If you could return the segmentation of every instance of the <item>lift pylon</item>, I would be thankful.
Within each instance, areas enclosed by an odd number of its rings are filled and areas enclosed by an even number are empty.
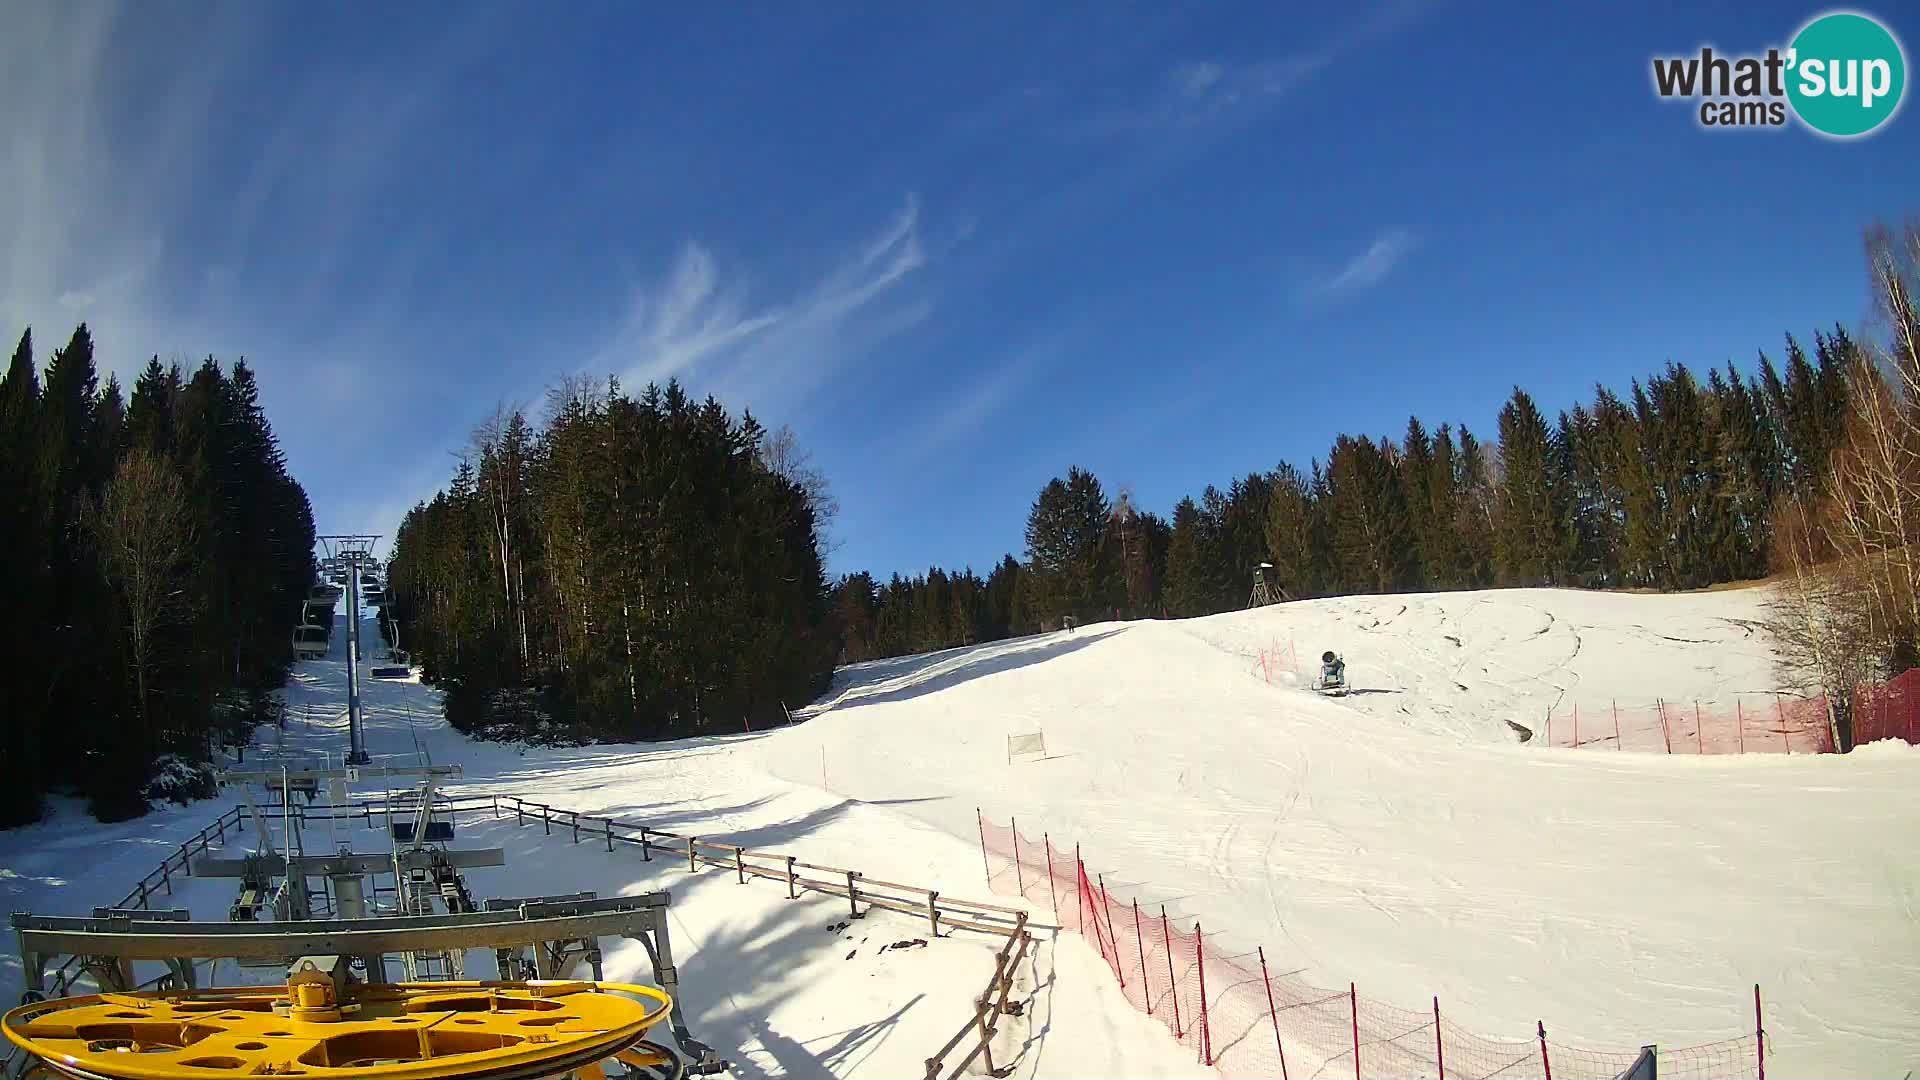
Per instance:
[[[365,747],[359,687],[360,636],[359,623],[362,572],[371,562],[372,550],[380,534],[329,534],[317,537],[329,559],[345,561],[349,575],[345,590],[347,605],[347,627],[349,743],[348,764],[366,764],[370,759]]]

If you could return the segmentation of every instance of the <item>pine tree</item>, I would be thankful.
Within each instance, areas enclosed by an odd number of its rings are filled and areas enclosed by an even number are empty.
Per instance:
[[[1723,381],[1715,371],[1714,395],[1720,428],[1724,432],[1722,469],[1728,478],[1727,496],[1734,530],[1732,576],[1750,579],[1764,575],[1770,543],[1770,520],[1774,501],[1782,487],[1776,441],[1767,410],[1757,392],[1730,363]]]
[[[162,369],[157,356],[152,358],[136,381],[127,412],[128,441],[130,446],[142,446],[170,457],[176,453],[177,439],[175,412],[181,385],[181,373],[177,365]]]
[[[1459,443],[1457,489],[1462,510],[1458,532],[1463,539],[1468,570],[1466,587],[1478,588],[1492,585],[1495,577],[1494,556],[1495,544],[1496,498],[1489,458],[1491,451],[1480,443],[1464,423],[1459,430]]]
[[[1502,582],[1511,585],[1546,585],[1558,583],[1564,575],[1567,540],[1565,501],[1554,480],[1552,440],[1546,422],[1530,397],[1517,387],[1499,416],[1501,482],[1498,486],[1494,530],[1494,544]]]
[[[0,532],[0,555],[13,576],[8,602],[0,610],[0,697],[0,757],[11,763],[8,782],[0,785],[0,828],[37,820],[42,812],[42,792],[48,765],[41,755],[47,744],[47,680],[39,659],[46,647],[43,628],[50,624],[49,561],[51,557],[47,498],[39,465],[40,389],[30,330],[23,333],[0,386],[0,510],[7,524]]]
[[[1438,589],[1458,589],[1470,587],[1474,579],[1467,543],[1463,534],[1465,506],[1462,490],[1462,476],[1451,427],[1443,423],[1433,435],[1430,443],[1431,453],[1427,489],[1429,499],[1428,522],[1428,587]]]
[[[1103,558],[1103,543],[1112,512],[1097,479],[1087,471],[1073,466],[1065,479],[1055,478],[1044,487],[1031,509],[1025,536],[1039,617],[1050,624],[1066,615],[1083,619],[1109,617],[1120,595],[1118,576],[1112,563]]]
[[[1266,525],[1266,542],[1280,585],[1295,599],[1321,595],[1327,587],[1324,575],[1328,560],[1321,546],[1321,536],[1316,524],[1319,508],[1315,503],[1307,480],[1292,465],[1283,463],[1275,470]]]
[[[1223,592],[1215,601],[1216,610],[1226,610],[1245,604],[1255,566],[1271,560],[1265,537],[1269,503],[1272,497],[1273,483],[1271,476],[1252,473],[1233,482],[1226,493],[1220,517],[1223,571],[1227,574]]]
[[[1563,492],[1568,522],[1567,568],[1570,582],[1586,587],[1605,587],[1618,579],[1614,559],[1618,541],[1617,521],[1608,498],[1603,477],[1604,463],[1597,419],[1584,406],[1560,413],[1554,447],[1553,467],[1557,483]]]
[[[1015,617],[1015,598],[1019,582],[1024,575],[1020,563],[1009,554],[1003,557],[990,574],[986,582],[985,617],[987,631],[983,639],[990,640],[1012,636],[1027,629],[1018,624]]]
[[[1154,535],[1158,519],[1137,509],[1130,491],[1123,489],[1114,503],[1105,538],[1113,566],[1122,583],[1126,611],[1130,618],[1150,615],[1158,611],[1163,566],[1155,563]]]
[[[1337,437],[1329,457],[1327,473],[1329,493],[1326,504],[1341,583],[1354,592],[1389,592],[1408,587],[1417,567],[1417,555],[1412,544],[1407,504],[1400,486],[1400,472],[1392,444],[1342,435]]]
[[[975,633],[971,586],[937,570],[914,583],[855,576],[829,586],[820,554],[820,494],[792,475],[793,447],[768,446],[769,435],[749,413],[736,418],[713,398],[695,402],[675,383],[648,387],[635,399],[610,381],[604,391],[576,381],[557,388],[542,430],[512,411],[485,425],[447,489],[409,514],[397,537],[390,575],[398,628],[429,676],[446,690],[449,720],[465,730],[541,734],[552,717],[575,737],[652,738],[785,720],[785,703],[806,700],[823,689],[836,658],[863,659]]]
[[[1444,545],[1436,534],[1438,530],[1433,513],[1433,494],[1430,489],[1433,475],[1433,451],[1432,440],[1417,417],[1410,417],[1399,460],[1399,487],[1406,506],[1407,527],[1417,561],[1409,578],[1409,588],[1431,588],[1441,575],[1441,561]]]
[[[1228,586],[1222,563],[1223,557],[1218,514],[1225,500],[1216,489],[1208,487],[1205,498],[1214,508],[1210,512],[1190,498],[1185,498],[1175,507],[1168,547],[1166,581],[1163,597],[1168,614],[1177,618],[1209,614],[1221,610],[1220,601]]]

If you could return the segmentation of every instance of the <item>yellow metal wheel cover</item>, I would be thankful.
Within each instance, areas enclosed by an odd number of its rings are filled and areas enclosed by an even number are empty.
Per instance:
[[[558,1073],[619,1054],[635,1043],[672,1008],[668,996],[655,988],[623,984],[572,982],[439,982],[355,986],[334,1019],[295,1019],[286,985],[60,998],[16,1008],[0,1018],[7,1039],[62,1073],[129,1080],[206,1080],[213,1076],[260,1075],[399,1080],[537,1076]]]

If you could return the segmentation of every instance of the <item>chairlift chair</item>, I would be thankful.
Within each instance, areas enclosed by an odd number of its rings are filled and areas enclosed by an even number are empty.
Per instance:
[[[329,651],[330,631],[328,627],[315,624],[303,624],[294,629],[292,639],[293,649],[297,657],[324,657]]]

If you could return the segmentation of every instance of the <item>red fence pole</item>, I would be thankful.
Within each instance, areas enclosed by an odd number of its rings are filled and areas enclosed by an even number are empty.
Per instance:
[[[1288,1080],[1283,1045],[1277,1019],[1277,1010],[1275,1006],[1263,947],[1257,947],[1262,973],[1263,983],[1269,1003],[1270,1017],[1273,1024],[1277,1050],[1282,1071],[1282,1080]]]
[[[1671,738],[1664,709],[1664,699],[1657,699],[1657,708],[1663,731],[1663,738],[1667,753],[1672,754]]]
[[[1758,1080],[1765,1080],[1765,1067],[1764,1063],[1765,1043],[1765,1036],[1762,1018],[1760,990],[1759,984],[1755,983],[1754,995],[1756,1022],[1756,1055],[1758,1071]]]
[[[991,875],[990,865],[988,860],[987,849],[984,833],[984,821],[978,806],[975,813],[979,830],[985,878],[990,889]]]
[[[1786,724],[1781,696],[1776,692],[1776,716],[1781,728],[1784,752],[1791,754],[1791,747]]]
[[[1546,720],[1547,744],[1551,749],[1553,745],[1551,730],[1552,710],[1550,706],[1547,713]]]
[[[1920,744],[1920,738],[1914,738],[1914,721],[1920,721],[1920,694],[1908,689],[1907,696],[1907,744]]]
[[[1617,700],[1612,702],[1612,713],[1615,731],[1616,745],[1616,750],[1622,749],[1622,742],[1619,724]]]
[[[1573,707],[1573,748],[1577,749],[1580,745],[1579,732],[1579,724],[1578,705],[1576,700]]]
[[[1357,1019],[1357,990],[1354,983],[1350,983],[1350,1010],[1352,1021],[1352,1031],[1355,1080],[1362,1080],[1361,1071]]]
[[[1704,750],[1703,723],[1701,712],[1700,703],[1696,699],[1696,728],[1697,754],[1704,755]]]
[[[1179,1012],[1177,987],[1174,980],[1173,956],[1173,941],[1165,908],[1163,904],[1161,916],[1167,959],[1170,993],[1174,1014],[1174,1032],[1177,1040],[1183,1037]]]
[[[1076,844],[1075,856],[1077,888],[1084,901],[1085,907],[1082,922],[1082,932],[1085,933],[1086,925],[1085,913],[1092,915],[1092,926],[1097,948],[1103,960],[1108,960],[1108,953],[1098,914],[1094,907],[1093,891],[1085,873],[1084,864],[1081,858],[1079,845]]]
[[[1060,921],[1057,894],[1053,871],[1053,862],[1049,835],[1043,831],[1043,849],[1046,859],[1046,869],[1049,886],[1050,897],[1054,911],[1056,924]]]
[[[1142,989],[1149,1017],[1153,1012],[1153,1003],[1150,990],[1150,979],[1148,978],[1144,955],[1144,940],[1141,930],[1137,898],[1132,902],[1134,923],[1136,931],[1136,940],[1140,961],[1142,965]]]
[[[1736,696],[1736,713],[1739,753],[1744,754],[1744,714],[1741,700]]]
[[[1111,916],[1110,900],[1104,885],[1103,875],[1098,875],[1098,887],[1101,899],[1101,907],[1107,911],[1107,919],[1108,933],[1113,942],[1113,964],[1116,976],[1122,989],[1126,986],[1123,969],[1118,953],[1118,944],[1117,935],[1114,931]]]
[[[1435,1023],[1436,1059],[1438,1074],[1438,1080],[1445,1080],[1444,1053],[1441,1029],[1441,1019],[1440,1008],[1437,996],[1433,998]]]
[[[1017,819],[1010,817],[1010,829],[1012,836],[1012,842],[1014,866],[1016,874],[1016,883],[1019,895],[1024,899],[1024,885],[1019,848],[1019,834],[1017,828]]]
[[[1196,921],[1195,933],[1196,947],[1196,961],[1198,970],[1201,1029],[1201,1043],[1204,1063],[1209,1066],[1213,1065],[1210,1040],[1210,1029],[1206,997],[1206,987],[1204,973],[1204,940],[1201,925]]]
[[[1537,1021],[1538,1029],[1538,1036],[1544,1074],[1544,1080],[1552,1080],[1552,1075],[1543,1021]]]

